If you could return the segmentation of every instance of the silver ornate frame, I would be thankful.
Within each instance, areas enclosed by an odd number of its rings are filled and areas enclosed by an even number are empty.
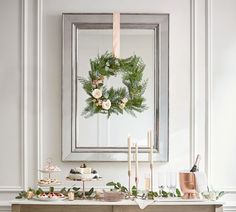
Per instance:
[[[62,50],[62,161],[119,161],[127,161],[127,147],[116,148],[96,148],[86,147],[80,148],[76,146],[76,121],[75,117],[76,113],[76,106],[77,102],[75,93],[77,84],[76,75],[77,77],[76,58],[76,29],[112,29],[112,13],[64,13],[62,16],[62,33],[63,37]],[[155,102],[154,145],[154,161],[159,161],[166,162],[169,158],[169,74],[169,14],[145,14],[123,13],[121,15],[121,28],[146,29],[152,29],[155,33],[155,49],[154,53],[155,63],[155,94],[154,98]],[[147,148],[140,148],[139,161],[148,161]]]

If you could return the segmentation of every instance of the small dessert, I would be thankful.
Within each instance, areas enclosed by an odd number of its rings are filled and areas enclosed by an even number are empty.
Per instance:
[[[56,172],[60,172],[61,170],[58,166],[54,165],[51,158],[48,158],[46,165],[39,171],[46,173]]]
[[[86,166],[86,164],[83,164],[79,167],[71,169],[69,174],[68,178],[72,180],[87,180],[98,179],[99,177],[99,176],[96,170],[95,170],[91,168]]]
[[[54,165],[49,164],[45,166],[44,166],[42,170],[44,172],[58,172],[62,170],[57,166],[54,166]]]
[[[58,185],[62,183],[59,181],[60,180],[49,178],[43,178],[45,179],[40,179],[38,182],[38,184],[42,186],[53,185]]]
[[[37,198],[43,200],[57,200],[61,199],[65,197],[62,193],[51,192],[48,192],[44,193],[37,195]]]
[[[38,198],[43,199],[45,199],[49,197],[45,194],[47,193],[45,193],[38,195]]]

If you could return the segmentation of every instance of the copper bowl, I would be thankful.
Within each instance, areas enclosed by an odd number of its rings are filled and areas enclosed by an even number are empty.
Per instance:
[[[109,202],[113,202],[122,201],[120,200],[124,199],[124,194],[122,192],[118,191],[105,191],[104,189],[104,196],[103,200]]]
[[[181,190],[183,193],[182,199],[198,199],[199,197],[199,196],[196,190],[196,182],[194,173],[190,172],[180,172],[179,174],[180,186]]]

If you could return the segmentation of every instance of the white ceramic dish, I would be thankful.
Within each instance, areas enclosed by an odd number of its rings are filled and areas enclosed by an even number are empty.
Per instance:
[[[60,182],[58,182],[56,183],[44,184],[38,183],[38,186],[43,187],[48,187],[57,186],[63,184]]]
[[[42,173],[52,173],[61,172],[61,170],[48,170],[40,169],[39,171]]]
[[[102,177],[97,178],[93,179],[94,178],[88,179],[71,179],[70,177],[66,177],[66,180],[71,181],[97,181],[102,179]]]
[[[57,201],[61,201],[66,199],[66,197],[62,197],[61,199],[61,197],[57,198],[43,198],[35,196],[34,195],[33,199],[39,201],[45,201],[50,202]]]

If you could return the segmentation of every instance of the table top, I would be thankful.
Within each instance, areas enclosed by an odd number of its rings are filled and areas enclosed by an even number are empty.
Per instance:
[[[53,201],[46,201],[28,200],[14,200],[9,202],[12,205],[86,205],[93,206],[91,205],[102,206],[121,206],[136,205],[138,204],[134,201],[130,200],[124,200],[117,202],[107,202],[96,200],[77,200],[71,201],[67,200]],[[209,201],[191,200],[193,201],[188,200],[178,199],[174,200],[174,198],[172,201],[168,200],[157,200],[151,204],[154,205],[202,205],[222,205],[225,203],[218,201]]]

